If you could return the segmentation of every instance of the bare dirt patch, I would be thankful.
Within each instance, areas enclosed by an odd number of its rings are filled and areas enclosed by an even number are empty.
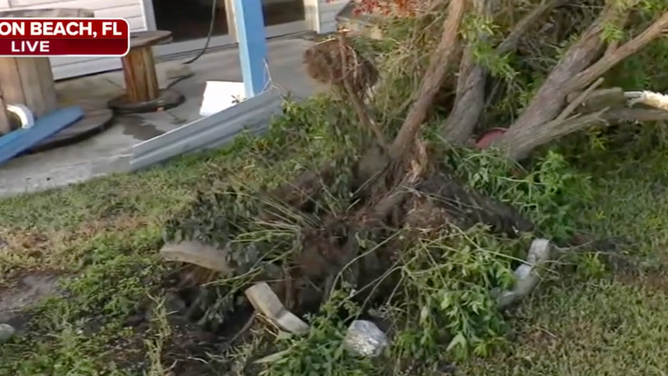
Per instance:
[[[12,325],[19,329],[24,326],[29,318],[23,313],[26,309],[38,303],[48,297],[58,294],[58,283],[62,275],[57,273],[43,272],[32,272],[30,273],[25,273],[16,279],[16,283],[0,290],[0,322]]]

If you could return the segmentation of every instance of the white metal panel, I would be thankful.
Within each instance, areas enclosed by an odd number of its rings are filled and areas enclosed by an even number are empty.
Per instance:
[[[176,156],[205,149],[217,148],[230,142],[239,134],[246,130],[256,133],[261,133],[267,129],[273,116],[280,115],[283,100],[279,89],[273,88],[255,97],[249,98],[236,105],[210,116],[205,117],[133,146],[129,169],[134,170],[142,169],[168,160]]]
[[[336,17],[349,1],[350,0],[318,0],[318,29],[316,30],[319,34],[323,34],[335,32],[337,29]]]

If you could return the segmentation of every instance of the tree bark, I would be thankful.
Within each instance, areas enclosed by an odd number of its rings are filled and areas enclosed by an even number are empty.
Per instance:
[[[468,45],[463,55],[459,72],[455,103],[449,116],[441,130],[441,135],[445,140],[455,143],[464,143],[469,140],[484,110],[486,102],[485,86],[487,73],[484,68],[474,63],[470,44]],[[496,55],[501,56],[516,50],[522,37],[526,35],[532,27],[557,7],[565,4],[567,0],[547,0],[526,15],[518,22],[505,39],[495,50]],[[475,4],[478,12],[486,17],[490,15],[491,0],[477,0]],[[480,38],[486,38],[482,34]]]
[[[487,73],[483,67],[475,63],[473,55],[473,51],[472,42],[469,42],[463,53],[462,59],[461,59],[454,106],[443,127],[441,133],[446,140],[457,143],[465,143],[470,137],[484,109],[485,101],[485,86]],[[491,0],[474,0],[475,9],[482,17],[487,18],[491,17]],[[478,37],[485,40],[489,37],[481,33]]]
[[[404,122],[390,148],[389,153],[393,159],[403,158],[410,153],[414,145],[415,139],[419,132],[421,126],[425,120],[428,112],[432,105],[435,96],[439,91],[449,64],[455,57],[455,51],[457,50],[458,32],[464,14],[467,0],[451,0],[447,10],[447,16],[444,22],[443,31],[439,45],[430,58],[430,63],[420,85],[416,101],[412,105]]]
[[[505,134],[494,142],[494,145],[500,147],[510,159],[517,160],[525,158],[534,148],[567,134],[572,133],[593,125],[600,125],[612,120],[607,108],[587,115],[569,117],[572,108],[564,110],[567,96],[590,85],[598,78],[625,58],[639,51],[652,41],[659,37],[668,25],[668,12],[664,13],[649,27],[637,37],[619,47],[609,45],[603,54],[605,44],[601,37],[604,24],[608,22],[625,22],[627,14],[620,15],[620,11],[631,11],[611,1],[604,9],[596,21],[568,51],[549,75],[527,108],[509,128]],[[579,102],[583,102],[588,98],[581,98]],[[623,115],[630,115],[627,110]]]

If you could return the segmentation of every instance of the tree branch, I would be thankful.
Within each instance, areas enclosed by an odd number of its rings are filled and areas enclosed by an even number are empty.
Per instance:
[[[666,12],[642,33],[635,38],[605,55],[598,61],[568,81],[566,88],[567,91],[581,90],[623,60],[641,50],[648,44],[659,37],[668,27],[668,12]]]
[[[609,123],[622,122],[640,122],[663,121],[668,120],[668,111],[665,111],[653,109],[631,108],[622,108],[618,109],[613,109],[606,112],[602,115],[602,118]]]
[[[555,120],[562,121],[569,117],[577,108],[577,107],[581,106],[594,90],[604,82],[604,78],[599,78],[598,80],[583,92],[578,95],[574,100],[570,102],[562,112]]]
[[[497,55],[503,55],[516,50],[522,37],[527,34],[531,27],[533,26],[542,19],[554,9],[567,3],[567,0],[545,0],[517,23],[502,43],[497,47],[495,51]]]
[[[455,103],[441,131],[443,138],[449,141],[457,143],[463,143],[467,141],[473,132],[485,107],[485,87],[487,71],[482,67],[474,64],[470,44],[464,52],[460,65],[459,75]],[[535,8],[519,21],[503,42],[494,51],[499,55],[504,55],[518,48],[521,38],[529,32],[530,28],[536,24],[554,9],[566,3],[566,0],[547,0]],[[477,0],[475,4],[477,11],[487,18],[491,12],[491,0]],[[486,38],[484,34],[479,38]]]
[[[539,126],[532,127],[516,130],[514,138],[501,137],[500,145],[505,148],[507,155],[515,160],[525,158],[534,148],[553,140],[581,129],[592,124],[605,122],[601,116],[609,109],[607,107],[596,112],[584,115],[578,114],[571,116],[572,113],[585,102],[589,95],[599,86],[603,83],[603,78],[600,79],[575,98],[572,102],[567,105],[555,119]]]
[[[455,102],[451,111],[441,130],[441,134],[444,139],[456,143],[464,143],[469,139],[484,109],[485,101],[485,96],[486,70],[481,66],[475,63],[473,56],[473,41],[469,41],[463,53],[463,56],[461,60],[457,85]],[[491,17],[491,0],[475,0],[474,4],[477,12],[483,17],[487,18]],[[482,33],[476,37],[484,40],[488,39],[488,35]]]
[[[440,88],[448,66],[452,59],[457,46],[458,32],[465,9],[466,0],[451,0],[447,12],[447,16],[444,22],[442,35],[438,47],[431,57],[429,66],[424,76],[418,92],[417,100],[413,103],[405,120],[390,148],[390,157],[395,158],[401,158],[412,149],[416,137],[431,105],[435,96]]]
[[[521,114],[504,135],[495,140],[494,144],[503,147],[509,156],[515,159],[520,159],[526,157],[534,147],[541,145],[553,139],[575,131],[584,127],[589,124],[603,122],[601,116],[607,109],[583,116],[568,117],[569,113],[575,110],[580,104],[584,103],[585,98],[581,97],[576,98],[578,103],[567,106],[567,111],[563,112],[566,98],[574,89],[566,86],[571,78],[588,68],[597,58],[602,51],[605,44],[601,37],[604,25],[609,22],[615,22],[624,6],[616,2],[607,2],[605,7],[601,12],[596,20],[566,52],[562,58],[546,79],[526,109]],[[535,135],[535,140],[531,140],[531,134]]]
[[[604,109],[600,111],[582,116],[576,115],[562,121],[554,120],[540,126],[534,131],[522,133],[518,133],[512,140],[512,147],[507,144],[508,140],[502,140],[498,145],[505,149],[507,157],[513,160],[519,160],[523,159],[535,148],[556,139],[583,129],[589,126],[605,124],[606,120],[602,116],[608,109]]]

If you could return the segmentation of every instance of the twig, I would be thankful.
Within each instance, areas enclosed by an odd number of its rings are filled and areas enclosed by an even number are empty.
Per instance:
[[[224,348],[232,345],[246,332],[251,328],[254,321],[257,316],[257,311],[254,311],[240,330],[230,339],[224,342],[222,347]]]
[[[599,78],[597,81],[584,91],[577,96],[572,102],[568,104],[562,112],[555,120],[562,121],[569,117],[577,108],[579,106],[584,103],[588,96],[598,87],[602,84],[604,80],[603,78]]]
[[[590,125],[598,123],[604,123],[605,119],[601,116],[608,110],[608,107],[597,112],[585,115],[577,115],[561,120],[556,119],[547,123],[542,127],[545,129],[544,141],[537,145],[543,144],[552,140],[572,133],[582,129]]]
[[[597,89],[588,94],[586,100],[576,110],[577,113],[584,114],[594,112],[606,107],[611,108],[621,108],[626,107],[627,101],[624,96],[624,90],[618,87],[611,87],[609,88]],[[567,95],[566,99],[567,103],[573,102],[582,92],[574,92]]]
[[[619,46],[619,41],[614,41],[610,43],[609,43],[604,54],[604,56],[613,54],[618,48]]]
[[[593,124],[604,124],[608,121],[602,116],[608,111],[608,107],[596,112],[584,115],[575,115],[563,120],[553,120],[541,125],[533,127],[529,130],[514,130],[518,133],[506,137],[512,130],[511,128],[505,136],[500,138],[498,145],[504,149],[508,157],[512,160],[520,160],[524,158],[536,147],[542,145],[560,137],[573,133],[586,127]]]

